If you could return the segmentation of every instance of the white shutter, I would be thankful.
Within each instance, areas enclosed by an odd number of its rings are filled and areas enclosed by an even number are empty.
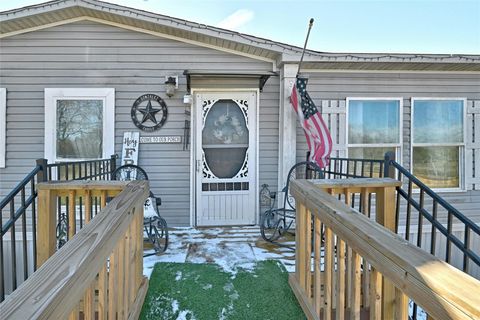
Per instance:
[[[467,190],[480,190],[480,100],[473,101],[468,99],[467,104],[466,136],[465,165],[465,181]]]
[[[328,127],[330,131],[333,143],[333,147],[331,157],[345,157],[347,148],[346,143],[346,100],[321,100],[322,112],[322,116]]]

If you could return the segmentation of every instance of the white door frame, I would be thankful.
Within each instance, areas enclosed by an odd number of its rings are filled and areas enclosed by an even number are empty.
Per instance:
[[[191,88],[191,94],[192,98],[190,104],[190,153],[190,226],[197,227],[197,218],[196,214],[197,208],[196,198],[197,200],[196,179],[197,176],[196,171],[196,149],[197,143],[196,134],[197,126],[196,119],[197,111],[195,107],[196,105],[195,95],[198,93],[212,93],[219,92],[217,93],[233,92],[231,93],[240,92],[254,92],[256,95],[256,119],[255,123],[256,127],[255,160],[256,165],[255,172],[256,175],[255,180],[254,192],[255,196],[255,223],[259,224],[259,203],[258,199],[259,181],[259,133],[260,129],[259,124],[260,94],[259,88],[233,88],[229,89],[223,88]]]

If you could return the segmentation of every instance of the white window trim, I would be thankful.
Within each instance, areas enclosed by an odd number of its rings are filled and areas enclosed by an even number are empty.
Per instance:
[[[107,158],[114,154],[114,135],[115,109],[114,105],[115,101],[115,88],[45,88],[45,95],[45,157],[50,163],[59,162],[56,157],[56,102],[60,99],[70,99],[74,100],[91,99],[104,100],[103,111],[103,125],[102,158]],[[60,161],[75,161],[88,160],[90,159],[63,159]]]
[[[6,88],[0,88],[0,168],[5,168],[6,166]]]
[[[467,136],[466,123],[467,125],[467,98],[461,97],[411,97],[411,120],[410,133],[411,140],[410,147],[410,171],[413,175],[413,150],[414,146],[457,146],[460,148],[459,153],[459,188],[432,188],[433,191],[438,192],[458,192],[467,191],[466,188],[465,176],[466,172],[465,163],[465,152]],[[414,143],[414,127],[413,123],[414,119],[414,109],[415,101],[422,101],[437,100],[456,100],[463,101],[463,143]]]
[[[345,138],[346,144],[346,154],[348,158],[348,151],[350,147],[393,147],[396,149],[395,160],[397,163],[402,164],[403,135],[403,97],[346,97],[346,134]],[[349,134],[349,108],[351,100],[355,101],[357,100],[376,101],[381,101],[379,100],[387,101],[399,101],[399,143],[366,144],[350,144],[348,140]]]

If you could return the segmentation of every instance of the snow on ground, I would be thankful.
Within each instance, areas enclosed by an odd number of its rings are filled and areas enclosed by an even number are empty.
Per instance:
[[[144,275],[150,277],[154,265],[158,262],[176,262],[180,263],[184,262],[197,263],[214,263],[221,267],[225,272],[230,273],[234,278],[239,269],[252,270],[256,261],[263,261],[269,259],[280,260],[283,264],[288,272],[294,272],[295,265],[294,251],[290,248],[294,246],[294,241],[288,241],[284,243],[290,247],[280,247],[266,242],[261,238],[259,227],[231,227],[229,228],[211,228],[205,229],[183,228],[177,228],[169,230],[169,244],[166,252],[159,255],[152,255],[144,258]],[[153,249],[146,249],[145,254],[153,253]],[[176,276],[180,280],[182,275]]]

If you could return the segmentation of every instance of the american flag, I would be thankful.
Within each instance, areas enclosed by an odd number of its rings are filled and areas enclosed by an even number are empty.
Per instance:
[[[332,140],[330,133],[317,108],[307,92],[306,87],[308,80],[309,79],[297,77],[296,82],[293,87],[290,101],[299,118],[301,124],[304,130],[310,153],[310,161],[316,162],[320,168],[327,167],[332,148]]]

